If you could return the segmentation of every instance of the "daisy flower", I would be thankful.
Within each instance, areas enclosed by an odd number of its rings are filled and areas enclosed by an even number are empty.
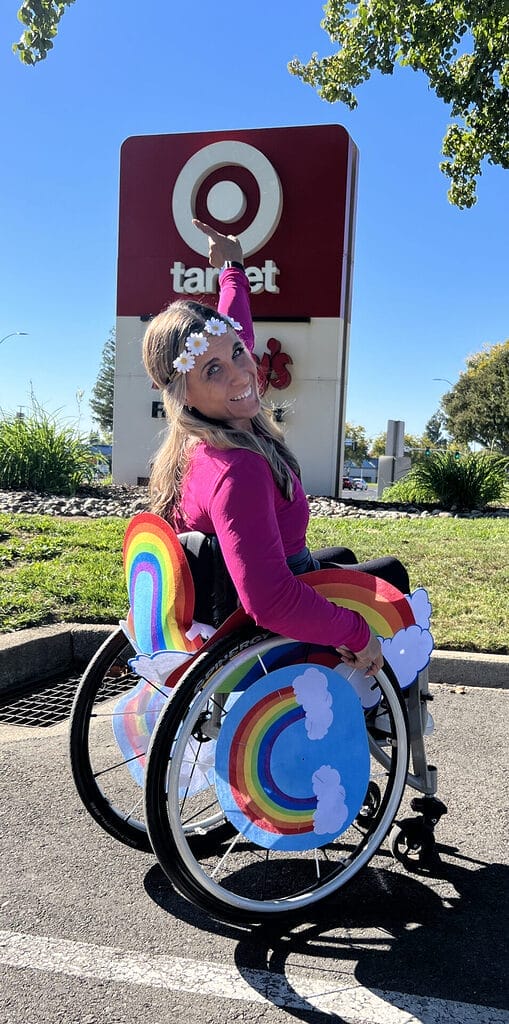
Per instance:
[[[209,343],[204,334],[204,333],[193,332],[188,337],[186,341],[186,349],[195,356],[205,353],[209,346]]]
[[[180,373],[187,373],[195,366],[195,357],[191,352],[183,351],[173,362],[173,367]]]
[[[228,329],[226,324],[221,320],[212,316],[211,318],[207,320],[204,326],[204,330],[208,333],[214,336],[220,336],[226,333]]]

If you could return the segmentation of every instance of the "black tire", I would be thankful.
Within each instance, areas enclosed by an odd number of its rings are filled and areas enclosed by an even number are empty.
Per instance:
[[[131,776],[113,736],[112,725],[113,700],[136,685],[140,678],[129,670],[128,659],[136,655],[120,627],[108,637],[87,667],[76,694],[70,718],[70,756],[72,773],[81,800],[92,817],[107,833],[126,845],[144,851],[150,851],[151,847],[143,815],[143,793]]]
[[[223,841],[218,831],[215,843],[201,843],[193,837],[191,824],[196,814],[195,802],[179,787],[182,765],[189,761],[187,741],[211,714],[216,715],[218,729],[228,712],[228,699],[217,697],[233,689],[228,680],[260,661],[264,672],[297,662],[312,662],[316,649],[254,629],[221,640],[196,660],[160,717],[151,739],[146,767],[145,812],[152,846],[161,866],[180,893],[218,919],[246,923],[302,917],[308,909],[344,886],[378,850],[396,815],[406,781],[408,757],[406,714],[401,695],[383,671],[377,678],[392,728],[382,758],[379,743],[370,737],[370,778],[380,790],[380,805],[361,827],[355,822],[337,839],[321,849],[295,853],[262,849],[236,832],[233,841]],[[212,808],[219,806],[212,772],[207,792],[199,797]],[[290,646],[294,649],[289,662],[287,652]]]
[[[431,867],[436,858],[436,842],[432,830],[425,825],[417,818],[407,820],[400,824],[394,823],[389,835],[389,846],[392,854],[396,860],[404,866],[407,871],[412,872]]]

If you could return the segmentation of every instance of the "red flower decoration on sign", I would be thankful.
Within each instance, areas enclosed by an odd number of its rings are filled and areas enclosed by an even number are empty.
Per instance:
[[[291,376],[290,371],[286,368],[288,364],[292,365],[292,360],[290,356],[282,351],[280,341],[274,338],[269,338],[267,344],[269,351],[264,353],[261,359],[255,354],[253,355],[258,367],[258,381],[260,394],[262,397],[270,386],[278,390],[282,390],[288,387],[291,382]]]

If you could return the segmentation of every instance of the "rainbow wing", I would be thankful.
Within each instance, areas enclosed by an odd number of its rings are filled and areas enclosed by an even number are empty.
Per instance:
[[[382,652],[385,660],[389,663],[402,690],[410,686],[420,672],[428,666],[433,648],[433,637],[429,630],[429,619],[431,608],[426,591],[421,587],[410,595],[405,595],[384,580],[353,570],[332,569],[313,572],[302,577],[321,594],[332,602],[360,613],[381,640]]]
[[[301,577],[319,593],[333,603],[357,612],[361,614],[378,636],[385,638],[394,636],[398,631],[415,624],[416,620],[411,606],[406,596],[389,583],[381,579],[359,571],[340,569],[323,569],[306,574]]]
[[[143,786],[146,753],[149,745],[151,736],[159,716],[172,690],[164,688],[156,689],[152,683],[141,679],[134,688],[123,695],[115,707],[112,723],[114,737],[123,755],[131,776],[139,787]]]
[[[200,648],[203,642],[199,636],[190,641],[186,635],[191,626],[195,601],[194,583],[186,558],[177,536],[171,527],[160,516],[144,511],[131,520],[125,535],[123,549],[124,568],[129,596],[130,607],[127,622],[141,652],[147,654],[168,650],[192,652]]]

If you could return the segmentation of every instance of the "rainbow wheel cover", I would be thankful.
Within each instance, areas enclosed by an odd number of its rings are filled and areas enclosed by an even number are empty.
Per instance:
[[[238,831],[263,848],[293,851],[313,849],[328,844],[348,828],[361,808],[369,780],[369,748],[363,713],[358,697],[343,677],[323,665],[306,663],[280,668],[253,684],[239,696],[226,715],[217,743],[215,771],[217,796],[225,815]]]

